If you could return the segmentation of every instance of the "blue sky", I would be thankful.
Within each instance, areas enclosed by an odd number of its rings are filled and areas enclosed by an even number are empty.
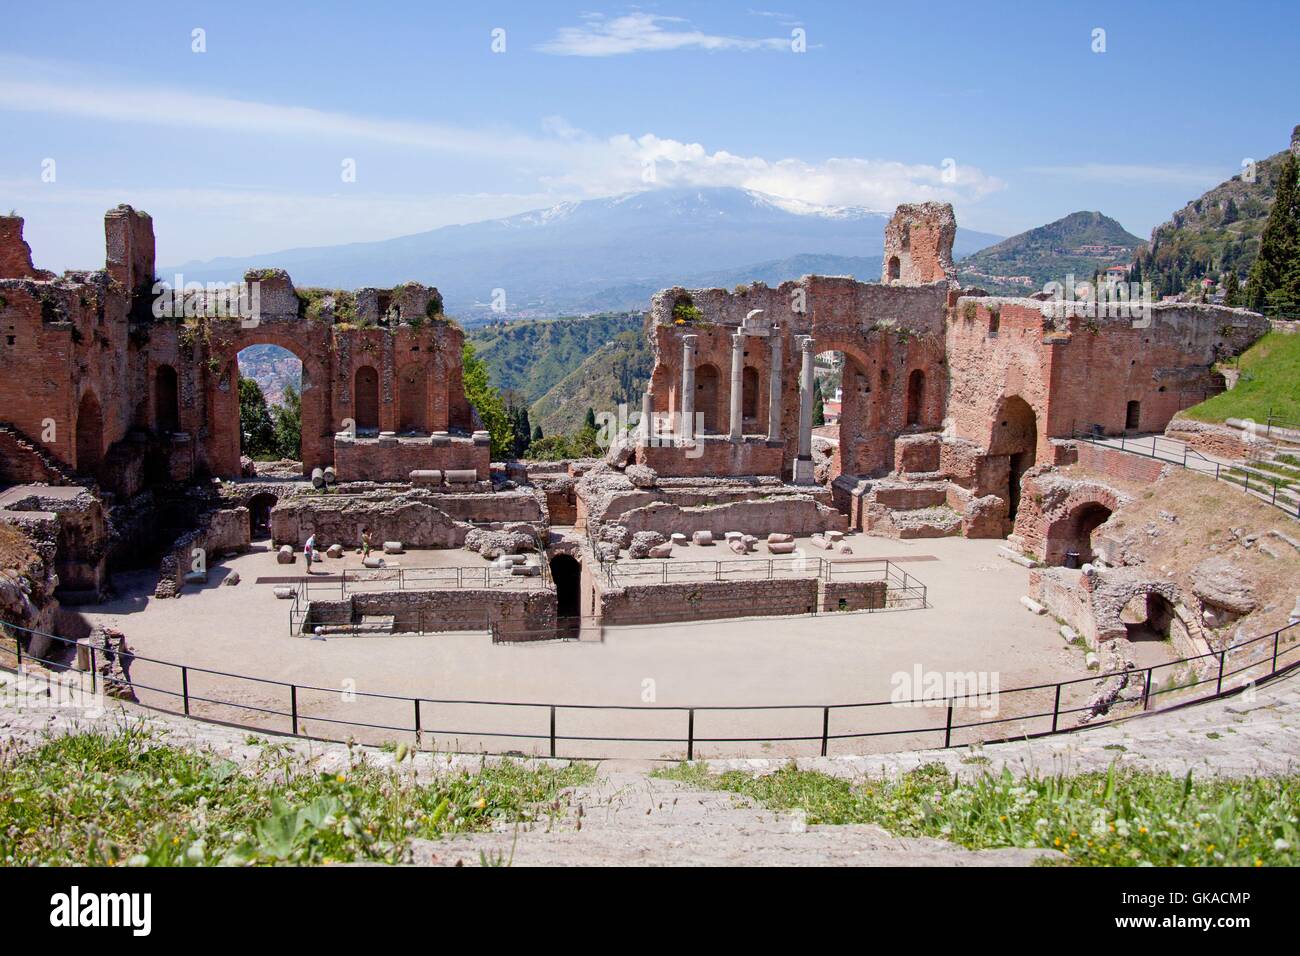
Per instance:
[[[1294,91],[1300,32],[1300,4],[1259,2],[1244,9],[1218,3],[762,3],[593,5],[586,3],[303,3],[299,4],[41,3],[7,10],[0,40],[0,205],[24,214],[37,264],[50,268],[92,267],[103,261],[101,214],[121,201],[153,213],[162,262],[382,238],[651,186],[737,185],[809,202],[891,209],[897,202],[933,198],[952,200],[962,226],[1009,235],[1080,209],[1101,209],[1141,236],[1188,200],[1240,170],[1241,162],[1282,150],[1300,114]],[[504,30],[505,52],[493,52],[493,30]],[[195,29],[203,30],[206,52],[193,52]],[[342,179],[346,160],[355,161],[355,182]],[[1105,52],[1094,52],[1096,29],[1104,30]],[[806,51],[791,49],[802,29]]]

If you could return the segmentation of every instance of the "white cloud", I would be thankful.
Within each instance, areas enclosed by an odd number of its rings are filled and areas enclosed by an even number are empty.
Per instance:
[[[544,117],[535,133],[462,127],[414,120],[398,120],[246,100],[169,88],[61,78],[56,71],[13,67],[17,61],[0,57],[0,109],[158,128],[204,129],[215,134],[255,134],[264,143],[375,145],[396,150],[473,159],[480,174],[475,195],[436,195],[422,181],[384,184],[385,192],[303,193],[201,181],[184,190],[117,185],[122,179],[40,185],[35,179],[0,184],[5,202],[36,213],[78,204],[77,221],[93,222],[116,203],[127,201],[153,212],[165,261],[302,245],[384,238],[448,224],[502,216],[563,201],[600,197],[653,187],[728,186],[748,188],[790,200],[827,205],[860,205],[889,212],[897,203],[932,199],[966,204],[1003,188],[1002,181],[976,168],[958,165],[946,174],[940,166],[874,158],[836,157],[815,161],[794,157],[746,156],[653,134],[598,136],[574,127],[562,117]],[[258,250],[248,249],[249,231],[237,232],[239,224],[254,228]],[[490,191],[492,182],[512,183],[508,189]]]
[[[603,14],[586,14],[582,25],[559,28],[554,37],[536,46],[540,52],[566,56],[605,57],[634,53],[671,51],[695,48],[711,51],[725,50],[747,52],[765,50],[790,50],[790,37],[750,38],[710,34],[685,26],[689,22],[681,18],[642,13],[633,13],[608,19]]]

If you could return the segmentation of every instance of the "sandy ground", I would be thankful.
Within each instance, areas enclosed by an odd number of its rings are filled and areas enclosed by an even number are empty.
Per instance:
[[[1026,588],[1028,570],[995,556],[999,541],[955,539],[900,541],[854,537],[854,551],[914,559],[904,565],[929,587],[929,608],[875,613],[606,628],[601,641],[493,645],[485,633],[313,640],[289,636],[289,605],[256,579],[301,570],[277,565],[268,553],[243,554],[212,568],[208,586],[186,589],[179,599],[154,601],[149,573],[119,576],[115,601],[83,609],[87,617],[121,628],[138,656],[131,673],[142,702],[179,711],[183,663],[193,713],[286,732],[293,703],[290,689],[270,682],[296,683],[299,730],[319,736],[377,743],[411,737],[418,696],[424,747],[549,753],[551,714],[548,705],[556,704],[557,753],[567,756],[674,757],[684,755],[693,706],[694,756],[817,755],[825,728],[829,753],[864,753],[943,744],[947,706],[821,707],[999,689],[998,710],[954,708],[952,743],[1050,729],[1054,688],[1009,695],[1010,688],[1088,676],[1079,650],[1064,644],[1051,617],[1032,615],[1018,603]],[[1080,707],[1095,690],[1092,680],[1065,687],[1061,707]],[[976,730],[960,726],[983,718],[1004,722]],[[437,701],[502,701],[528,705],[514,707]],[[243,579],[235,588],[219,584],[232,569]],[[573,738],[639,737],[638,743]],[[410,554],[409,566],[427,561]]]

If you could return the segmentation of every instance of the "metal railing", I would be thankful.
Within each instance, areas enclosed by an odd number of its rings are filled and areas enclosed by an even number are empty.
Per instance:
[[[774,744],[806,744],[826,757],[836,741],[901,740],[913,750],[1038,737],[1065,731],[1061,718],[1086,714],[1096,718],[1088,727],[1159,709],[1151,705],[1168,694],[1169,709],[1230,694],[1300,666],[1300,621],[1226,649],[1141,668],[994,691],[995,716],[963,722],[960,711],[988,712],[990,698],[978,691],[852,703],[792,703],[724,705],[593,704],[414,697],[286,682],[175,663],[128,653],[121,655],[126,680],[99,676],[119,690],[157,694],[173,706],[152,709],[235,726],[316,739],[338,740],[337,734],[308,733],[305,724],[347,729],[350,740],[358,729],[413,734],[419,747],[428,736],[462,743],[466,737],[483,744],[460,752],[519,754],[486,741],[532,742],[536,754],[594,759],[596,755],[563,753],[560,744],[645,744],[671,748],[659,757],[694,759],[705,745],[757,744],[766,756]],[[13,651],[0,646],[0,669],[32,677],[32,665],[66,670],[68,662],[25,654],[19,634],[37,635],[70,649],[77,641],[7,625],[16,643]],[[375,706],[385,713],[410,715],[400,723],[345,718],[308,708],[312,698]],[[223,687],[222,681],[246,682],[279,695],[281,706],[220,698],[195,682]],[[615,717],[671,717],[677,732],[616,734],[605,724]],[[1128,681],[1129,695],[1099,710],[1093,691],[1101,681],[1115,679]],[[794,715],[801,728],[755,735],[750,724],[776,712]],[[493,707],[492,726],[463,727],[464,712]],[[905,718],[914,708],[932,711],[935,719],[909,726]],[[228,710],[256,714],[263,725],[235,721]],[[504,715],[525,715],[525,722],[504,730],[500,724]],[[862,715],[883,717],[884,726],[862,728]],[[147,665],[152,683],[129,677],[140,665]],[[587,733],[576,731],[594,715],[599,719]],[[726,729],[737,715],[748,715],[733,732]],[[95,649],[91,648],[91,681],[96,679]],[[560,717],[577,725],[573,730],[560,728]],[[1024,708],[1005,717],[1011,703]],[[711,718],[718,730],[700,726]],[[905,726],[892,725],[900,713]],[[1168,681],[1156,676],[1170,670]],[[1197,696],[1193,690],[1214,687]]]
[[[1071,439],[1085,441],[1091,444],[1179,465],[1187,469],[1233,486],[1239,486],[1248,494],[1277,508],[1290,517],[1300,518],[1300,496],[1292,491],[1290,481],[1243,464],[1232,464],[1220,462],[1192,449],[1183,442],[1160,435],[1130,437],[1124,434],[1108,436],[1101,425],[1088,423],[1081,429],[1076,421],[1071,433]]]
[[[536,574],[518,575],[492,564],[469,566],[435,567],[344,568],[332,573],[303,575],[298,578],[298,591],[303,600],[320,599],[335,596],[341,599],[351,594],[411,590],[437,590],[516,587],[529,588],[545,587],[549,580],[543,560]]]

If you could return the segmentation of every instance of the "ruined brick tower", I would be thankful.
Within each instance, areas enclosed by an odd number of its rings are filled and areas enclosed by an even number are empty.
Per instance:
[[[957,228],[952,205],[944,203],[901,204],[885,228],[882,282],[886,284],[919,285],[949,279],[953,273],[952,248]]]

